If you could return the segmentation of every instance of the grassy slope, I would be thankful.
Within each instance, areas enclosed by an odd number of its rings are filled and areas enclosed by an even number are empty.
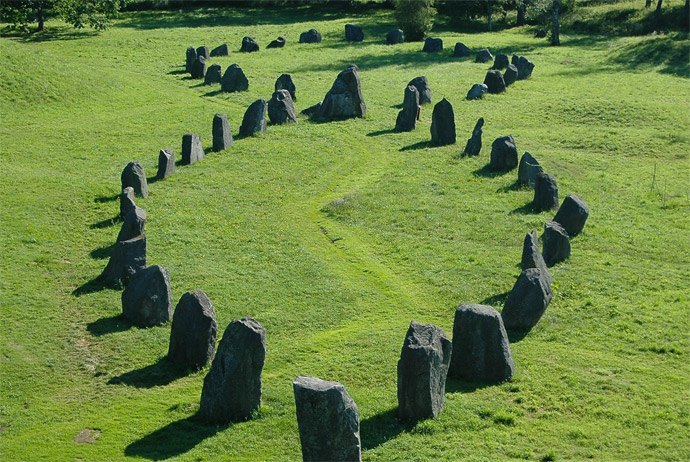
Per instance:
[[[472,83],[482,81],[487,66],[420,52],[420,42],[388,48],[379,41],[393,21],[384,11],[372,17],[342,16],[308,10],[255,12],[131,13],[100,37],[59,28],[51,41],[35,42],[2,39],[0,52],[2,229],[0,372],[0,457],[6,460],[118,460],[127,456],[154,459],[208,460],[301,458],[290,381],[302,373],[342,382],[359,405],[365,459],[653,459],[682,460],[689,456],[688,281],[689,277],[687,81],[662,66],[655,68],[621,62],[622,53],[654,42],[634,38],[564,37],[564,48],[548,48],[524,31],[466,35],[439,29],[447,48],[460,39],[472,48],[526,54],[538,65],[531,80],[516,83],[506,94],[471,103],[462,99]],[[129,160],[139,159],[153,176],[158,149],[171,145],[178,155],[182,133],[198,132],[207,147],[213,113],[226,112],[236,133],[245,107],[258,97],[269,98],[277,75],[291,71],[298,87],[298,110],[321,100],[339,70],[352,61],[359,64],[369,113],[365,120],[271,128],[264,137],[240,140],[226,153],[213,155],[150,187],[151,198],[136,202],[148,211],[149,262],[171,269],[174,300],[193,287],[205,290],[215,304],[221,329],[232,319],[252,314],[267,328],[268,355],[264,373],[264,404],[256,420],[219,429],[193,423],[204,372],[174,378],[160,360],[166,352],[170,328],[132,329],[119,319],[121,293],[111,290],[71,294],[101,271],[118,227],[108,221],[116,215],[120,171]],[[542,321],[528,336],[511,344],[519,374],[508,384],[477,388],[458,382],[448,383],[447,408],[439,418],[407,427],[394,420],[396,363],[409,320],[438,323],[450,336],[454,306],[464,301],[491,303],[499,309],[517,274],[523,233],[540,228],[551,213],[529,214],[530,191],[514,189],[515,172],[495,177],[483,175],[491,140],[512,132],[521,151],[529,150],[557,178],[562,196],[576,192],[590,204],[591,216],[584,233],[573,241],[573,258],[555,268],[554,299]],[[180,66],[187,45],[239,44],[243,35],[252,35],[263,45],[280,34],[289,38],[287,48],[212,60],[225,66],[238,61],[251,80],[249,93],[220,94],[185,77]],[[416,132],[391,134],[405,83],[419,74],[430,78],[434,102],[445,96],[454,104],[459,143],[450,147],[428,148],[431,106],[425,106]],[[478,116],[486,118],[483,155],[477,159],[455,159]],[[363,24],[368,39],[362,44],[343,43],[343,25],[350,22]],[[323,44],[297,45],[298,33],[313,27],[324,33]],[[94,445],[76,445],[71,439],[83,428],[103,431]],[[655,165],[664,200],[650,190]],[[348,199],[344,207],[325,206],[338,196]]]

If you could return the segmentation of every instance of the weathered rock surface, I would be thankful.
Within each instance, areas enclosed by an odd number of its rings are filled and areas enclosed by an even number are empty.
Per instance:
[[[156,178],[160,180],[164,179],[172,175],[175,171],[175,156],[172,148],[166,148],[159,151],[158,168]]]
[[[252,37],[246,36],[244,37],[243,37],[240,51],[243,52],[258,52],[259,50],[259,45]]]
[[[467,94],[466,99],[471,100],[482,98],[488,91],[487,85],[483,84],[474,84]]]
[[[122,191],[119,197],[120,205],[120,218],[123,219],[132,208],[133,210],[135,206],[134,195],[134,189],[131,187],[127,187],[122,189]]]
[[[233,143],[233,139],[226,114],[215,114],[213,120],[212,125],[213,147],[213,151],[216,152],[222,151],[228,149]]]
[[[466,146],[463,152],[463,156],[478,156],[480,153],[482,145],[482,137],[484,120],[483,118],[479,118],[474,127],[471,137],[467,141]]]
[[[220,64],[214,64],[209,66],[206,72],[204,79],[204,85],[209,85],[214,84],[221,83],[222,77],[222,70]]]
[[[194,79],[204,79],[205,75],[207,71],[206,60],[203,56],[198,56],[195,62],[193,63],[191,71],[191,77]]]
[[[268,103],[268,115],[272,124],[277,125],[288,123],[297,123],[297,117],[295,111],[293,102],[289,92],[286,90],[276,90],[273,94]]]
[[[576,195],[567,195],[557,212],[553,220],[561,225],[571,238],[577,236],[583,229],[589,214],[589,208],[586,202]]]
[[[485,77],[484,83],[487,87],[489,93],[496,94],[500,93],[505,92],[506,88],[503,76],[499,70],[489,70]]]
[[[518,71],[516,67],[512,64],[510,64],[507,68],[503,75],[503,77],[506,87],[512,85],[517,79],[518,75]]]
[[[300,34],[299,43],[318,43],[322,41],[322,37],[320,33],[315,29],[311,29],[307,31]]]
[[[268,44],[266,48],[282,48],[284,47],[286,43],[286,39],[284,37],[280,36],[278,38],[272,41]]]
[[[219,46],[210,51],[210,57],[223,56],[229,56],[230,54],[230,50],[228,45],[227,44],[223,44]]]
[[[116,240],[116,242],[127,241],[140,235],[144,234],[144,229],[147,216],[145,210],[136,206],[126,214],[120,230]]]
[[[439,52],[443,50],[443,43],[442,39],[438,38],[427,37],[424,44],[422,51],[427,52]]]
[[[505,328],[511,330],[528,330],[535,326],[538,322],[548,306],[553,296],[548,279],[536,268],[531,268],[526,270],[522,271],[508,297],[501,314]]]
[[[544,232],[542,236],[543,248],[542,254],[545,262],[550,267],[570,257],[571,253],[570,237],[566,230],[558,223],[554,221],[544,223]]]
[[[416,126],[417,117],[419,109],[419,93],[415,86],[410,85],[405,89],[404,96],[403,108],[398,114],[395,127],[396,131],[405,132],[414,130]]]
[[[203,56],[206,61],[210,58],[210,54],[209,49],[207,46],[202,46],[197,48],[196,53],[197,51],[197,57],[202,56]]]
[[[529,152],[525,152],[521,158],[518,169],[518,185],[528,185],[533,188],[535,187],[537,175],[543,172],[543,169],[538,162]]]
[[[205,156],[199,135],[188,133],[183,135],[182,144],[182,165],[190,165],[200,160],[203,160]]]
[[[169,345],[168,358],[182,368],[195,370],[204,367],[214,356],[217,331],[217,325],[215,311],[210,300],[202,290],[195,290],[184,294],[180,299],[174,311]]]
[[[541,253],[536,231],[532,231],[527,233],[524,240],[521,262],[521,269],[524,270],[532,268],[536,268],[540,270],[542,275],[549,284],[552,284],[553,280]]]
[[[516,167],[518,164],[517,150],[515,141],[511,135],[500,137],[492,142],[492,147],[490,159],[490,169],[496,171],[504,171],[511,170]]]
[[[197,53],[195,48],[191,46],[187,48],[186,53],[186,70],[184,70],[188,73],[191,73],[192,69],[192,67],[197,58]]]
[[[558,194],[558,186],[555,178],[551,175],[542,172],[537,174],[534,191],[533,205],[535,209],[539,211],[550,210],[558,208],[559,201]]]
[[[121,188],[124,189],[128,187],[132,187],[135,194],[140,197],[147,198],[148,196],[148,191],[147,180],[144,169],[140,162],[134,161],[126,165],[121,174]]]
[[[364,38],[364,34],[362,29],[360,26],[351,24],[345,24],[345,35],[346,41],[361,42]]]
[[[463,58],[464,57],[470,57],[471,53],[470,49],[465,45],[461,42],[456,42],[454,50],[453,57]]]
[[[352,67],[348,67],[338,75],[332,87],[326,95],[318,112],[317,117],[330,120],[351,118],[356,117],[364,117],[366,114],[366,105],[363,99],[361,88],[361,83],[359,75],[356,69]]]
[[[431,103],[432,99],[432,95],[428,80],[426,76],[421,76],[413,79],[408,83],[408,86],[412,85],[418,90],[419,94],[419,104],[421,105]]]
[[[263,99],[258,99],[249,106],[244,115],[242,123],[240,127],[239,133],[241,137],[251,136],[256,133],[262,133],[266,131],[266,122],[267,102]]]
[[[155,265],[140,270],[133,274],[121,296],[123,316],[136,326],[145,328],[164,324],[171,319],[173,312],[173,304],[170,286],[170,275],[168,269]]]
[[[531,77],[533,70],[535,66],[529,59],[521,55],[518,59],[516,66],[518,71],[518,80],[523,80]]]
[[[274,91],[282,90],[286,90],[289,92],[293,102],[296,101],[296,88],[293,80],[291,74],[284,73],[276,80],[275,84]]]
[[[225,92],[232,92],[247,91],[249,87],[249,82],[239,65],[233,64],[227,68],[221,80],[221,90]]]
[[[116,242],[113,252],[106,267],[100,276],[101,281],[107,286],[116,288],[120,288],[127,283],[130,277],[138,271],[146,267],[146,235],[142,235],[126,241]]]
[[[504,54],[497,54],[494,60],[493,69],[495,69],[499,70],[507,68],[510,64],[508,56]]]
[[[388,45],[403,43],[404,41],[404,34],[402,30],[400,29],[390,29],[386,36],[386,41]]]
[[[440,102],[435,105],[432,114],[432,121],[430,130],[432,143],[439,145],[443,145],[454,144],[456,141],[456,134],[453,107],[444,97]]]
[[[494,58],[489,49],[485,48],[482,48],[477,54],[475,60],[475,62],[480,63],[484,63],[492,61]]]

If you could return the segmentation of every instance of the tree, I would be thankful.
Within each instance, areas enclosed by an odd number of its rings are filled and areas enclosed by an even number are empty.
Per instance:
[[[654,32],[659,32],[660,27],[660,23],[661,9],[663,0],[658,0],[655,11],[652,24],[652,28]]]
[[[52,2],[49,0],[16,0],[12,1],[3,1],[0,5],[0,15],[3,21],[7,21],[11,24],[11,28],[28,32],[30,23],[38,22],[37,31],[43,31],[44,27],[46,11],[52,7]]]
[[[559,25],[559,18],[560,0],[553,0],[553,19],[551,41],[551,46],[560,46]]]
[[[105,30],[111,21],[125,4],[127,0],[4,0],[0,5],[0,15],[4,21],[10,22],[12,28],[28,32],[30,24],[37,22],[36,32],[44,31],[44,25],[48,12],[59,14],[61,18],[76,28],[81,28],[88,26],[100,31]]]
[[[526,24],[526,20],[525,15],[526,6],[525,4],[526,0],[518,0],[517,13],[517,26],[523,26]]]
[[[399,26],[403,31],[407,40],[416,41],[422,40],[426,34],[430,31],[433,25],[433,21],[436,11],[433,7],[434,0],[394,0],[395,12],[395,16]]]

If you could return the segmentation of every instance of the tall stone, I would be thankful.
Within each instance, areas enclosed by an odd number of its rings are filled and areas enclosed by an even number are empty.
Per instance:
[[[206,422],[216,424],[225,424],[249,419],[252,413],[261,406],[262,386],[261,376],[266,353],[265,329],[254,318],[246,317],[231,322],[225,330],[209,372],[205,377],[201,397],[199,413]]]
[[[230,54],[230,50],[228,45],[227,44],[223,44],[219,46],[210,51],[210,57],[221,56],[229,56]]]
[[[249,82],[239,65],[235,63],[227,68],[221,80],[221,90],[225,92],[232,92],[247,91],[249,87]]]
[[[168,269],[155,265],[137,271],[130,279],[121,297],[123,316],[136,326],[145,328],[164,324],[171,319],[173,312],[173,304],[170,286],[170,275]]]
[[[549,282],[539,269],[535,268],[532,268],[522,271],[508,297],[501,314],[505,328],[511,330],[528,330],[535,326],[538,322],[548,306],[553,296]]]
[[[421,76],[413,79],[408,83],[408,86],[412,85],[412,86],[416,87],[419,93],[419,104],[422,105],[426,104],[431,103],[432,99],[432,95],[428,80],[426,76]]]
[[[566,196],[554,218],[553,221],[557,222],[563,227],[570,237],[575,237],[581,232],[584,227],[589,214],[589,208],[586,202],[575,194]]]
[[[209,48],[206,46],[202,46],[197,48],[196,53],[197,51],[197,57],[202,56],[203,56],[205,60],[211,59],[210,58],[211,54],[210,56]]]
[[[197,58],[197,53],[195,48],[191,46],[187,48],[186,53],[186,71],[187,73],[191,73],[192,69],[192,67]]]
[[[438,38],[427,37],[424,44],[422,51],[427,52],[439,52],[443,50],[443,43],[442,39]]]
[[[410,85],[405,89],[404,96],[403,108],[398,114],[395,127],[396,131],[405,132],[411,131],[415,129],[419,108],[419,93],[415,86]]]
[[[534,191],[533,205],[535,209],[540,211],[556,209],[559,203],[558,192],[558,188],[555,177],[551,175],[542,172],[537,174]]]
[[[275,81],[274,91],[282,90],[286,90],[289,92],[293,102],[296,101],[296,88],[292,78],[290,74],[284,73]]]
[[[488,93],[488,87],[484,84],[474,84],[468,92],[466,96],[466,100],[473,100],[483,98],[484,94]]]
[[[520,160],[518,170],[518,184],[522,186],[527,185],[533,188],[535,187],[537,175],[543,172],[543,169],[538,162],[529,152],[525,152]]]
[[[503,77],[506,87],[511,85],[517,80],[518,72],[516,67],[512,64],[510,64],[507,68],[503,75]]]
[[[315,461],[361,461],[361,445],[359,429],[359,414],[357,406],[345,389],[340,383],[327,381],[314,377],[306,376],[299,376],[293,383],[296,410],[303,460],[306,462]]]
[[[504,54],[497,54],[494,60],[493,70],[494,69],[495,69],[499,70],[507,68],[510,64],[508,56]]]
[[[490,169],[496,171],[506,171],[514,169],[518,164],[517,150],[515,141],[511,135],[500,137],[492,142],[492,147],[490,159]]]
[[[268,115],[272,124],[277,125],[288,123],[297,123],[297,117],[295,111],[293,102],[289,92],[286,90],[276,90],[273,94],[268,103]]]
[[[120,218],[123,219],[132,208],[133,210],[135,206],[134,195],[134,189],[131,187],[125,187],[122,191],[119,197],[120,205]]]
[[[217,331],[216,315],[211,301],[203,291],[195,290],[184,294],[180,299],[174,311],[169,344],[168,358],[180,367],[194,370],[204,367],[214,356]]]
[[[524,270],[531,268],[536,268],[540,270],[542,275],[550,285],[553,283],[553,279],[547,267],[540,250],[536,231],[532,231],[526,234],[523,244],[523,248],[521,260],[521,269]]]
[[[360,42],[364,40],[364,35],[361,27],[357,25],[349,24],[345,24],[345,35],[346,41]]]
[[[388,45],[403,43],[404,41],[404,34],[402,30],[400,29],[395,29],[396,28],[389,30],[389,31],[386,36],[386,41]]]
[[[125,217],[116,240],[118,242],[129,240],[143,234],[147,215],[144,209],[136,206],[128,211]]]
[[[542,236],[543,248],[542,254],[545,262],[550,267],[570,257],[571,253],[570,237],[565,229],[558,223],[554,221],[544,223],[544,232]]]
[[[259,45],[252,37],[246,36],[242,38],[241,51],[242,52],[258,52],[259,50]]]
[[[463,58],[464,57],[469,57],[471,54],[470,49],[465,45],[461,42],[456,42],[454,50],[453,57]]]
[[[443,410],[444,404],[445,385],[452,352],[452,344],[441,328],[434,325],[424,325],[412,321],[406,335],[397,367],[397,383],[398,411],[400,418],[408,420],[418,420],[435,417]]]
[[[494,58],[489,49],[485,48],[482,48],[477,54],[475,60],[475,62],[480,63],[485,63],[493,60]]]
[[[146,239],[145,235],[141,235],[132,239],[124,241],[116,242],[113,252],[108,263],[99,278],[105,285],[116,288],[120,288],[127,283],[132,275],[146,267]]]
[[[216,152],[222,151],[228,149],[233,143],[233,138],[230,129],[227,116],[226,114],[215,114],[212,124],[213,147],[213,151]]]
[[[307,31],[300,34],[299,43],[318,43],[322,41],[322,37],[320,33],[315,29],[311,29]]]
[[[134,161],[126,165],[121,174],[121,189],[124,189],[128,187],[132,187],[135,194],[140,197],[147,198],[148,196],[148,191],[147,180],[144,169],[140,162]]]
[[[338,75],[333,85],[324,98],[322,104],[317,113],[317,117],[329,120],[362,117],[366,116],[366,105],[362,95],[360,78],[356,69],[352,67],[348,67]]]
[[[174,173],[175,169],[175,156],[172,148],[168,148],[160,150],[159,155],[158,162],[158,166],[156,178],[160,180],[164,179],[170,176]]]
[[[191,78],[196,79],[204,79],[207,69],[206,63],[206,59],[202,56],[198,56],[195,62],[193,63],[191,73]]]
[[[222,70],[220,64],[213,64],[208,68],[204,78],[204,85],[209,85],[214,84],[221,83],[222,79]]]
[[[483,118],[479,118],[474,127],[471,137],[467,141],[466,146],[463,152],[463,155],[468,156],[478,156],[480,153],[482,145],[482,137],[484,120]]]
[[[284,37],[280,36],[278,38],[272,41],[268,44],[266,48],[268,49],[273,48],[282,48],[284,47],[286,43],[286,39]]]
[[[258,99],[248,107],[244,115],[242,123],[238,133],[242,137],[252,136],[253,134],[261,132],[262,133],[266,131],[266,120],[267,102],[263,99]]]
[[[463,303],[456,309],[453,328],[452,354],[448,373],[448,377],[475,382],[500,382],[510,379],[515,371],[515,367],[510,349],[508,337],[500,314],[493,307],[484,305]]]
[[[484,83],[487,87],[489,93],[496,94],[500,93],[505,92],[506,86],[502,75],[499,70],[489,70],[485,77]]]
[[[456,141],[456,136],[454,116],[452,105],[444,97],[440,102],[435,105],[432,114],[432,121],[430,129],[432,143],[436,145],[443,145],[454,144]]]
[[[199,135],[188,133],[183,135],[182,146],[182,165],[190,165],[200,160],[203,160],[205,156]]]

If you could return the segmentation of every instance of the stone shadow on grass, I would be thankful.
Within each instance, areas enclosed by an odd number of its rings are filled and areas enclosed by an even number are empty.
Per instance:
[[[394,133],[397,131],[394,129],[386,129],[384,130],[380,130],[368,133],[367,134],[366,136],[371,137],[383,135],[388,134]]]
[[[524,215],[537,214],[541,213],[541,211],[536,209],[533,203],[533,201],[530,201],[530,202],[526,204],[511,211],[510,214],[520,214]]]
[[[504,175],[511,172],[511,170],[495,170],[491,169],[490,164],[487,164],[481,168],[474,171],[472,173],[475,177],[479,177],[492,178]]]
[[[527,336],[527,335],[531,330],[532,329],[520,330],[514,330],[506,329],[506,331],[508,335],[509,343],[516,343],[520,341]]]
[[[91,258],[98,260],[110,258],[115,247],[115,244],[111,244],[109,245],[100,247],[91,251],[90,254]]]
[[[402,147],[399,151],[417,150],[422,149],[430,148],[436,146],[429,140],[425,141],[421,141],[414,144]]]
[[[90,225],[90,229],[100,229],[109,227],[121,221],[120,218],[119,214],[114,217],[110,218],[94,223]],[[93,256],[93,251],[92,254]]]
[[[408,422],[398,419],[398,408],[396,407],[363,420],[360,423],[360,430],[362,449],[366,450],[375,448],[399,435],[400,433],[411,430],[417,422],[412,421]]]
[[[129,330],[132,326],[121,314],[107,318],[102,318],[88,324],[87,325],[87,329],[93,336],[99,336]]]
[[[476,382],[466,381],[458,379],[446,378],[446,393],[470,393],[480,389],[496,385],[496,383],[486,382]]]
[[[94,202],[99,203],[111,202],[116,201],[119,197],[119,195],[115,194],[117,195],[109,196],[101,196],[94,198]]]
[[[506,292],[487,297],[479,302],[480,304],[487,305],[491,306],[495,308],[498,305],[503,305],[507,299],[511,291]]]
[[[137,369],[135,369],[110,379],[107,383],[111,385],[123,384],[140,388],[151,388],[157,386],[163,386],[187,375],[188,372],[178,367],[166,357],[159,359],[156,363]]]
[[[516,181],[509,185],[499,188],[498,188],[496,192],[500,192],[505,193],[513,191],[518,191],[522,189],[528,189],[528,186],[524,185],[526,186],[521,185],[516,179]]]
[[[72,295],[79,297],[79,296],[97,292],[110,288],[110,287],[104,284],[102,280],[99,276],[85,283],[79,287],[72,291]]]

